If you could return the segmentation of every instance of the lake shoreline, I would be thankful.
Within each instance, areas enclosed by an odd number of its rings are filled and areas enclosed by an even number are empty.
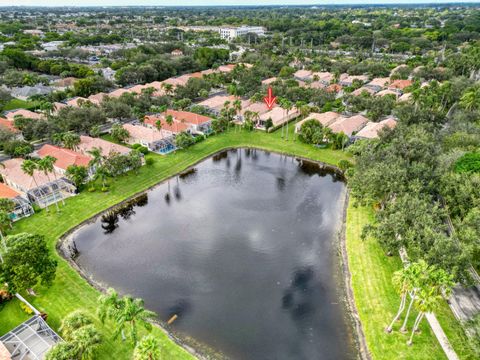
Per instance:
[[[221,149],[205,156],[181,171],[141,191],[106,209],[75,226],[59,238],[56,245],[57,251],[81,277],[85,279],[92,287],[104,294],[109,286],[98,281],[88,273],[72,258],[70,246],[76,233],[85,226],[95,221],[104,214],[117,208],[177,177],[190,172],[200,163],[219,154],[233,150],[244,149],[254,149],[276,154],[319,165],[321,170],[327,170],[340,178],[343,182],[347,183],[342,171],[338,167],[308,158],[297,156],[287,153],[274,151],[254,146],[235,146]],[[371,358],[366,347],[366,341],[361,325],[353,296],[353,290],[351,286],[351,276],[348,266],[348,256],[345,241],[346,214],[349,201],[349,192],[347,186],[342,210],[339,238],[335,245],[340,255],[340,263],[335,266],[342,274],[342,287],[341,292],[345,300],[345,316],[354,339],[355,350],[361,359],[370,360]],[[154,321],[153,324],[164,332],[169,338],[194,356],[200,359],[227,359],[224,355],[213,349],[189,337],[177,333],[161,321]]]

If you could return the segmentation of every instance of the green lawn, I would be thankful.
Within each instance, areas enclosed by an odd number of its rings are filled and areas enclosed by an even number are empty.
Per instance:
[[[125,199],[158,183],[222,149],[233,147],[245,147],[249,146],[313,159],[336,165],[341,159],[351,159],[346,153],[326,149],[319,149],[291,140],[287,142],[281,139],[281,131],[270,134],[259,132],[232,131],[226,134],[214,136],[190,148],[165,156],[149,154],[155,161],[152,166],[145,166],[136,174],[128,174],[111,181],[109,193],[96,192],[92,193],[85,192],[66,200],[66,205],[58,215],[53,207],[51,212],[42,211],[29,218],[16,223],[14,227],[15,232],[32,232],[44,235],[48,241],[50,248],[54,251],[57,240],[66,232],[82,222]],[[359,234],[363,225],[371,219],[371,213],[363,209],[355,209],[350,206],[348,215],[347,234],[350,262],[356,299],[368,339],[368,343],[375,358],[404,359],[442,358],[443,354],[438,344],[425,327],[415,346],[411,348],[406,348],[403,335],[394,334],[387,337],[383,332],[383,327],[393,313],[397,305],[397,297],[394,292],[390,281],[391,275],[400,265],[397,258],[386,258],[373,240],[364,243],[359,240]],[[62,259],[56,255],[59,261],[56,279],[50,288],[36,287],[38,297],[25,296],[32,304],[49,315],[48,322],[54,329],[58,329],[61,319],[73,310],[82,309],[94,316],[99,292],[90,286]],[[111,339],[111,327],[98,324],[104,335],[104,343],[100,349],[98,359],[131,359],[132,346]],[[455,322],[452,315],[445,306],[439,317],[455,347],[459,354],[465,354],[468,359],[468,349],[462,350],[463,332]],[[18,308],[18,304],[13,302],[0,311],[0,334],[22,321],[24,317]],[[163,340],[165,357],[169,359],[188,359],[192,357],[181,348],[177,346],[159,329],[154,329],[155,333]],[[292,125],[289,133],[293,132]]]
[[[349,255],[349,264],[352,275],[352,283],[356,304],[367,340],[368,347],[374,359],[446,359],[443,351],[430,329],[428,323],[424,320],[421,327],[421,332],[414,337],[414,345],[410,347],[405,344],[409,334],[403,334],[397,331],[401,324],[397,325],[391,334],[387,334],[384,330],[395,314],[398,308],[400,298],[393,288],[391,280],[393,273],[402,267],[399,257],[387,257],[377,242],[371,238],[362,241],[360,237],[362,229],[365,224],[373,221],[373,210],[365,207],[354,207],[352,198],[348,207],[346,231],[347,251]],[[438,319],[455,350],[461,359],[476,359],[468,344],[462,328],[456,320],[445,302],[436,313]],[[412,315],[410,323],[411,329],[414,319]]]
[[[27,101],[14,98],[7,103],[5,105],[2,110],[5,111],[23,108],[23,109],[27,109],[31,110],[40,104],[37,102],[31,101]]]

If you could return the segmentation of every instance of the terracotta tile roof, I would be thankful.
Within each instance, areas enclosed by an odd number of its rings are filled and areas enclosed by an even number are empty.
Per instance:
[[[23,159],[16,158],[10,159],[3,162],[4,167],[0,167],[0,173],[5,179],[7,184],[12,184],[26,192],[35,188],[38,186],[41,186],[48,183],[53,180],[54,176],[50,174],[50,180],[42,171],[36,170],[34,172],[34,178],[30,176],[23,172],[21,168],[21,164],[23,163]],[[61,178],[63,176],[59,173],[56,174],[57,178]]]
[[[367,87],[360,87],[351,93],[351,95],[355,96],[359,96],[363,94],[365,92],[371,95],[374,93],[375,93],[375,91]]]
[[[94,104],[99,105],[101,104],[104,99],[107,95],[106,93],[102,92],[96,94],[88,96],[88,100]]]
[[[367,86],[378,87],[384,88],[386,86],[390,83],[390,78],[386,77],[388,78],[375,78],[367,84]]]
[[[395,80],[387,87],[390,89],[397,89],[402,90],[411,85],[412,85],[413,82],[410,80]]]
[[[108,94],[110,97],[114,97],[117,98],[124,94],[125,93],[130,92],[126,89],[122,88],[115,90],[111,92]]]
[[[79,79],[72,77],[66,77],[68,78],[61,79],[55,82],[54,85],[58,87],[69,87],[74,85],[74,83]]]
[[[5,112],[5,115],[6,119],[10,120],[14,120],[15,115],[16,116],[22,116],[26,118],[29,118],[37,120],[44,119],[44,115],[24,109],[15,109],[17,110],[13,110]]]
[[[53,104],[54,108],[54,112],[58,112],[59,111],[63,108],[67,107],[68,106],[64,103],[58,102],[54,102]]]
[[[67,106],[78,107],[80,106],[79,101],[82,102],[82,101],[84,102],[88,101],[88,99],[81,97],[75,97],[70,99],[65,102]]]
[[[386,90],[382,90],[375,94],[375,96],[380,96],[393,95],[397,96],[399,95],[398,93],[394,91],[389,89],[384,89]]]
[[[274,126],[278,126],[286,121],[291,119],[299,115],[299,114],[298,110],[294,107],[290,110],[288,114],[288,119],[286,116],[286,112],[281,108],[277,106],[278,107],[275,107],[271,110],[261,115],[260,114],[260,119],[264,121],[268,120],[270,118],[272,121]]]
[[[268,85],[276,81],[278,79],[275,77],[270,78],[266,79],[261,82],[264,85]]]
[[[82,135],[80,138],[80,142],[78,146],[79,152],[83,154],[89,156],[88,152],[95,148],[99,148],[104,156],[108,156],[112,152],[117,152],[121,154],[126,154],[130,152],[130,149],[124,146],[120,145],[104,140],[100,138],[94,138],[87,136]]]
[[[292,75],[296,78],[303,79],[311,78],[312,76],[312,71],[308,70],[298,70]]]
[[[234,64],[230,64],[228,65],[223,65],[219,66],[217,70],[220,72],[231,72],[235,67],[235,65]]]
[[[412,94],[413,93],[404,93],[404,94],[400,96],[397,100],[399,102],[405,102],[409,100],[411,98]]]
[[[208,122],[211,121],[211,118],[191,112],[183,111],[167,110],[167,115],[171,115],[176,121],[187,123],[187,124],[200,125]]]
[[[90,161],[91,157],[71,150],[59,147],[52,145],[47,144],[41,147],[37,152],[39,157],[43,158],[49,155],[57,159],[55,163],[55,166],[64,170],[65,170],[72,165],[83,166],[87,167]]]
[[[322,124],[323,126],[327,126],[331,124],[337,120],[337,119],[342,116],[338,113],[330,111],[323,113],[311,113],[303,120],[297,123],[296,122],[295,128],[297,132],[300,131],[302,125],[307,121],[312,119],[316,120]]]
[[[362,115],[357,115],[347,118],[341,117],[334,122],[328,126],[333,132],[337,133],[342,132],[348,136],[352,136],[353,133],[358,131],[362,129],[364,125],[368,123],[368,119]]]
[[[8,186],[3,183],[0,183],[0,198],[14,199],[16,197],[20,195],[20,194]]]
[[[136,85],[126,89],[127,91],[138,94],[141,94],[143,90],[148,88],[147,85]]]
[[[343,87],[339,84],[332,84],[330,85],[326,88],[327,93],[328,92],[337,92],[337,93],[341,91]]]
[[[123,128],[129,132],[130,136],[130,140],[134,142],[143,142],[150,143],[154,142],[159,141],[165,138],[162,133],[162,132],[152,128],[140,125],[124,124]]]
[[[14,123],[13,121],[2,118],[0,118],[0,128],[4,128],[14,133],[18,133],[20,131],[14,127]]]
[[[349,85],[353,83],[353,81],[357,80],[363,82],[369,81],[368,80],[368,76],[364,75],[354,75],[342,74],[340,77],[340,83],[343,84]]]
[[[191,127],[191,125],[186,123],[182,123],[179,121],[175,121],[175,119],[171,126],[166,122],[165,118],[161,115],[151,115],[145,117],[144,124],[151,127],[156,128],[156,123],[159,119],[161,123],[161,128],[167,132],[174,133],[174,134],[189,130]]]
[[[313,78],[311,79],[318,77],[319,80],[318,81],[329,83],[334,79],[334,74],[333,74],[329,72],[313,72],[311,77]]]
[[[219,111],[223,108],[224,104],[226,101],[230,101],[232,104],[236,99],[240,99],[242,102],[242,108],[246,107],[250,105],[250,101],[246,100],[243,100],[234,96],[220,95],[216,95],[214,96],[209,98],[199,103],[198,105],[202,106]]]
[[[269,111],[268,107],[267,106],[264,102],[256,102],[250,104],[244,108],[242,108],[241,114],[243,115],[247,111],[258,112],[260,116],[261,115]]]
[[[357,137],[373,139],[371,138],[377,138],[380,130],[386,127],[391,128],[391,129],[395,127],[397,123],[393,118],[390,117],[377,123],[373,122],[370,122],[362,129],[356,134]]]

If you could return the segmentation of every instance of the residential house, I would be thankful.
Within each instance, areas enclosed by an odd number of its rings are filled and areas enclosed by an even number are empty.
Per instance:
[[[356,139],[369,139],[378,138],[379,132],[385,128],[393,129],[397,124],[396,120],[392,117],[388,117],[388,118],[377,123],[375,122],[368,122],[366,126],[358,132],[355,136]]]
[[[0,182],[0,199],[7,199],[11,200],[14,204],[14,210],[8,215],[13,222],[22,218],[27,217],[33,214],[34,212],[33,208],[28,200],[19,193],[5,184]]]
[[[31,110],[21,109],[15,109],[17,110],[12,110],[4,112],[5,118],[8,120],[12,121],[18,116],[23,116],[21,117],[37,120],[42,120],[46,117],[42,114],[30,111]]]
[[[299,122],[295,125],[295,132],[300,132],[301,126],[307,121],[312,119],[318,121],[322,126],[326,127],[334,122],[341,117],[343,117],[339,113],[331,111],[327,111],[329,112],[321,113],[311,113],[303,120]]]
[[[365,87],[367,87],[371,89],[375,92],[381,91],[381,90],[386,88],[390,82],[390,78],[386,77],[388,78],[375,78],[365,85]]]
[[[372,95],[376,92],[374,90],[368,87],[364,86],[355,90],[350,94],[354,96],[359,96],[365,93],[370,94],[368,95]]]
[[[46,174],[42,171],[34,169],[33,176],[26,174],[21,167],[24,160],[19,158],[15,158],[4,161],[0,167],[0,173],[4,180],[5,184],[26,197],[32,202],[41,207],[45,207],[59,201],[64,198],[74,195],[76,190],[75,186],[65,179],[61,173],[56,170],[49,174]]]
[[[261,82],[263,86],[264,85],[270,85],[276,81],[277,81],[277,77],[274,77],[266,79]]]
[[[129,135],[127,142],[129,144],[140,144],[143,146],[147,147],[150,151],[162,154],[167,154],[176,149],[174,144],[174,140],[172,136],[166,136],[162,131],[155,128],[139,125],[128,124],[124,124],[123,128],[128,131]]]
[[[354,81],[359,81],[362,83],[364,83],[368,81],[368,76],[364,75],[354,75],[342,74],[340,77],[340,79],[339,84],[343,86],[352,86],[352,85]]]
[[[406,93],[402,94],[399,98],[398,96],[397,102],[407,102],[411,99],[412,95],[412,93]]]
[[[112,153],[127,154],[132,150],[127,147],[104,140],[100,138],[95,138],[87,136],[81,135],[80,138],[80,142],[77,146],[77,151],[82,154],[89,156],[89,152],[96,148],[98,148],[101,152],[102,156],[108,156]]]
[[[355,133],[359,131],[368,123],[368,119],[362,115],[359,114],[354,116],[346,118],[344,117],[339,118],[334,122],[327,126],[335,133],[339,133],[342,132],[349,137],[350,137]]]
[[[388,87],[388,89],[395,91],[396,91],[401,94],[402,94],[405,88],[412,85],[412,80],[394,80]]]
[[[19,133],[19,130],[14,126],[14,122],[13,120],[9,120],[4,118],[0,118],[0,129],[5,129],[13,133]]]
[[[74,107],[78,108],[79,107],[84,103],[90,100],[86,99],[88,98],[80,97],[73,97],[73,98],[66,100],[65,103],[68,106]]]
[[[307,81],[312,80],[313,75],[312,71],[308,70],[302,70],[299,70],[294,73],[293,76],[296,80],[303,81]]]
[[[53,105],[53,112],[54,114],[58,114],[59,111],[63,108],[67,107],[68,106],[64,103],[60,102],[54,102]]]
[[[395,96],[395,98],[399,96],[398,92],[389,89],[385,89],[376,93],[375,96],[380,96],[382,97],[387,95],[391,95]]]
[[[160,124],[162,132],[165,136],[173,136],[181,132],[185,132],[192,133],[192,124],[183,123],[179,121],[174,119],[171,125],[167,123],[166,119],[163,115],[157,114],[159,115],[149,115],[145,116],[144,121],[144,125],[153,128],[157,129],[157,121],[160,121]]]
[[[45,95],[49,94],[55,90],[52,87],[43,85],[41,84],[37,84],[33,86],[14,87],[10,90],[10,94],[14,97],[21,100],[26,100],[32,96],[41,95]]]
[[[91,103],[95,105],[100,106],[106,96],[108,96],[109,95],[103,92],[99,92],[101,93],[94,94],[89,96],[88,99]]]
[[[47,156],[53,156],[56,160],[54,166],[56,171],[61,174],[64,175],[69,166],[82,166],[88,169],[90,177],[93,175],[93,169],[89,169],[89,164],[92,156],[87,155],[68,149],[48,144],[44,144],[40,149],[36,151],[36,155],[40,158],[43,158]]]
[[[265,125],[268,120],[272,120],[273,128],[278,127],[287,122],[299,116],[300,113],[295,107],[290,110],[287,115],[286,111],[280,107],[274,107],[273,109],[261,115],[260,116],[258,122],[256,126],[260,129],[265,130]]]
[[[174,121],[182,123],[187,124],[191,127],[193,133],[207,134],[211,133],[211,125],[212,119],[209,117],[190,112],[185,111],[167,110],[166,115],[170,115],[173,117]]]
[[[121,97],[124,93],[128,93],[129,91],[129,90],[124,88],[120,88],[110,92],[108,95],[110,97],[117,98]]]
[[[224,105],[228,100],[231,104],[237,99],[235,96],[221,95],[214,95],[197,104],[204,107],[212,113],[218,116]],[[242,100],[242,108],[247,107],[251,103],[247,100]]]
[[[313,72],[311,78],[312,81],[315,82],[319,82],[325,85],[326,86],[330,85],[333,80],[334,80],[335,76],[335,75],[329,72]]]

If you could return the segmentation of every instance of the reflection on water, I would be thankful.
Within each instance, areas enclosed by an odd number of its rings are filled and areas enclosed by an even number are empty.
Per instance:
[[[205,343],[235,359],[349,359],[354,357],[349,329],[344,318],[334,277],[334,251],[332,241],[338,229],[344,197],[344,184],[332,174],[313,163],[252,149],[224,151],[157,187],[141,198],[118,206],[78,232],[75,240],[80,254],[76,261],[100,281],[111,285],[119,290],[145,299],[147,306],[159,314],[160,319],[166,321],[174,315],[178,316],[172,328]]]

